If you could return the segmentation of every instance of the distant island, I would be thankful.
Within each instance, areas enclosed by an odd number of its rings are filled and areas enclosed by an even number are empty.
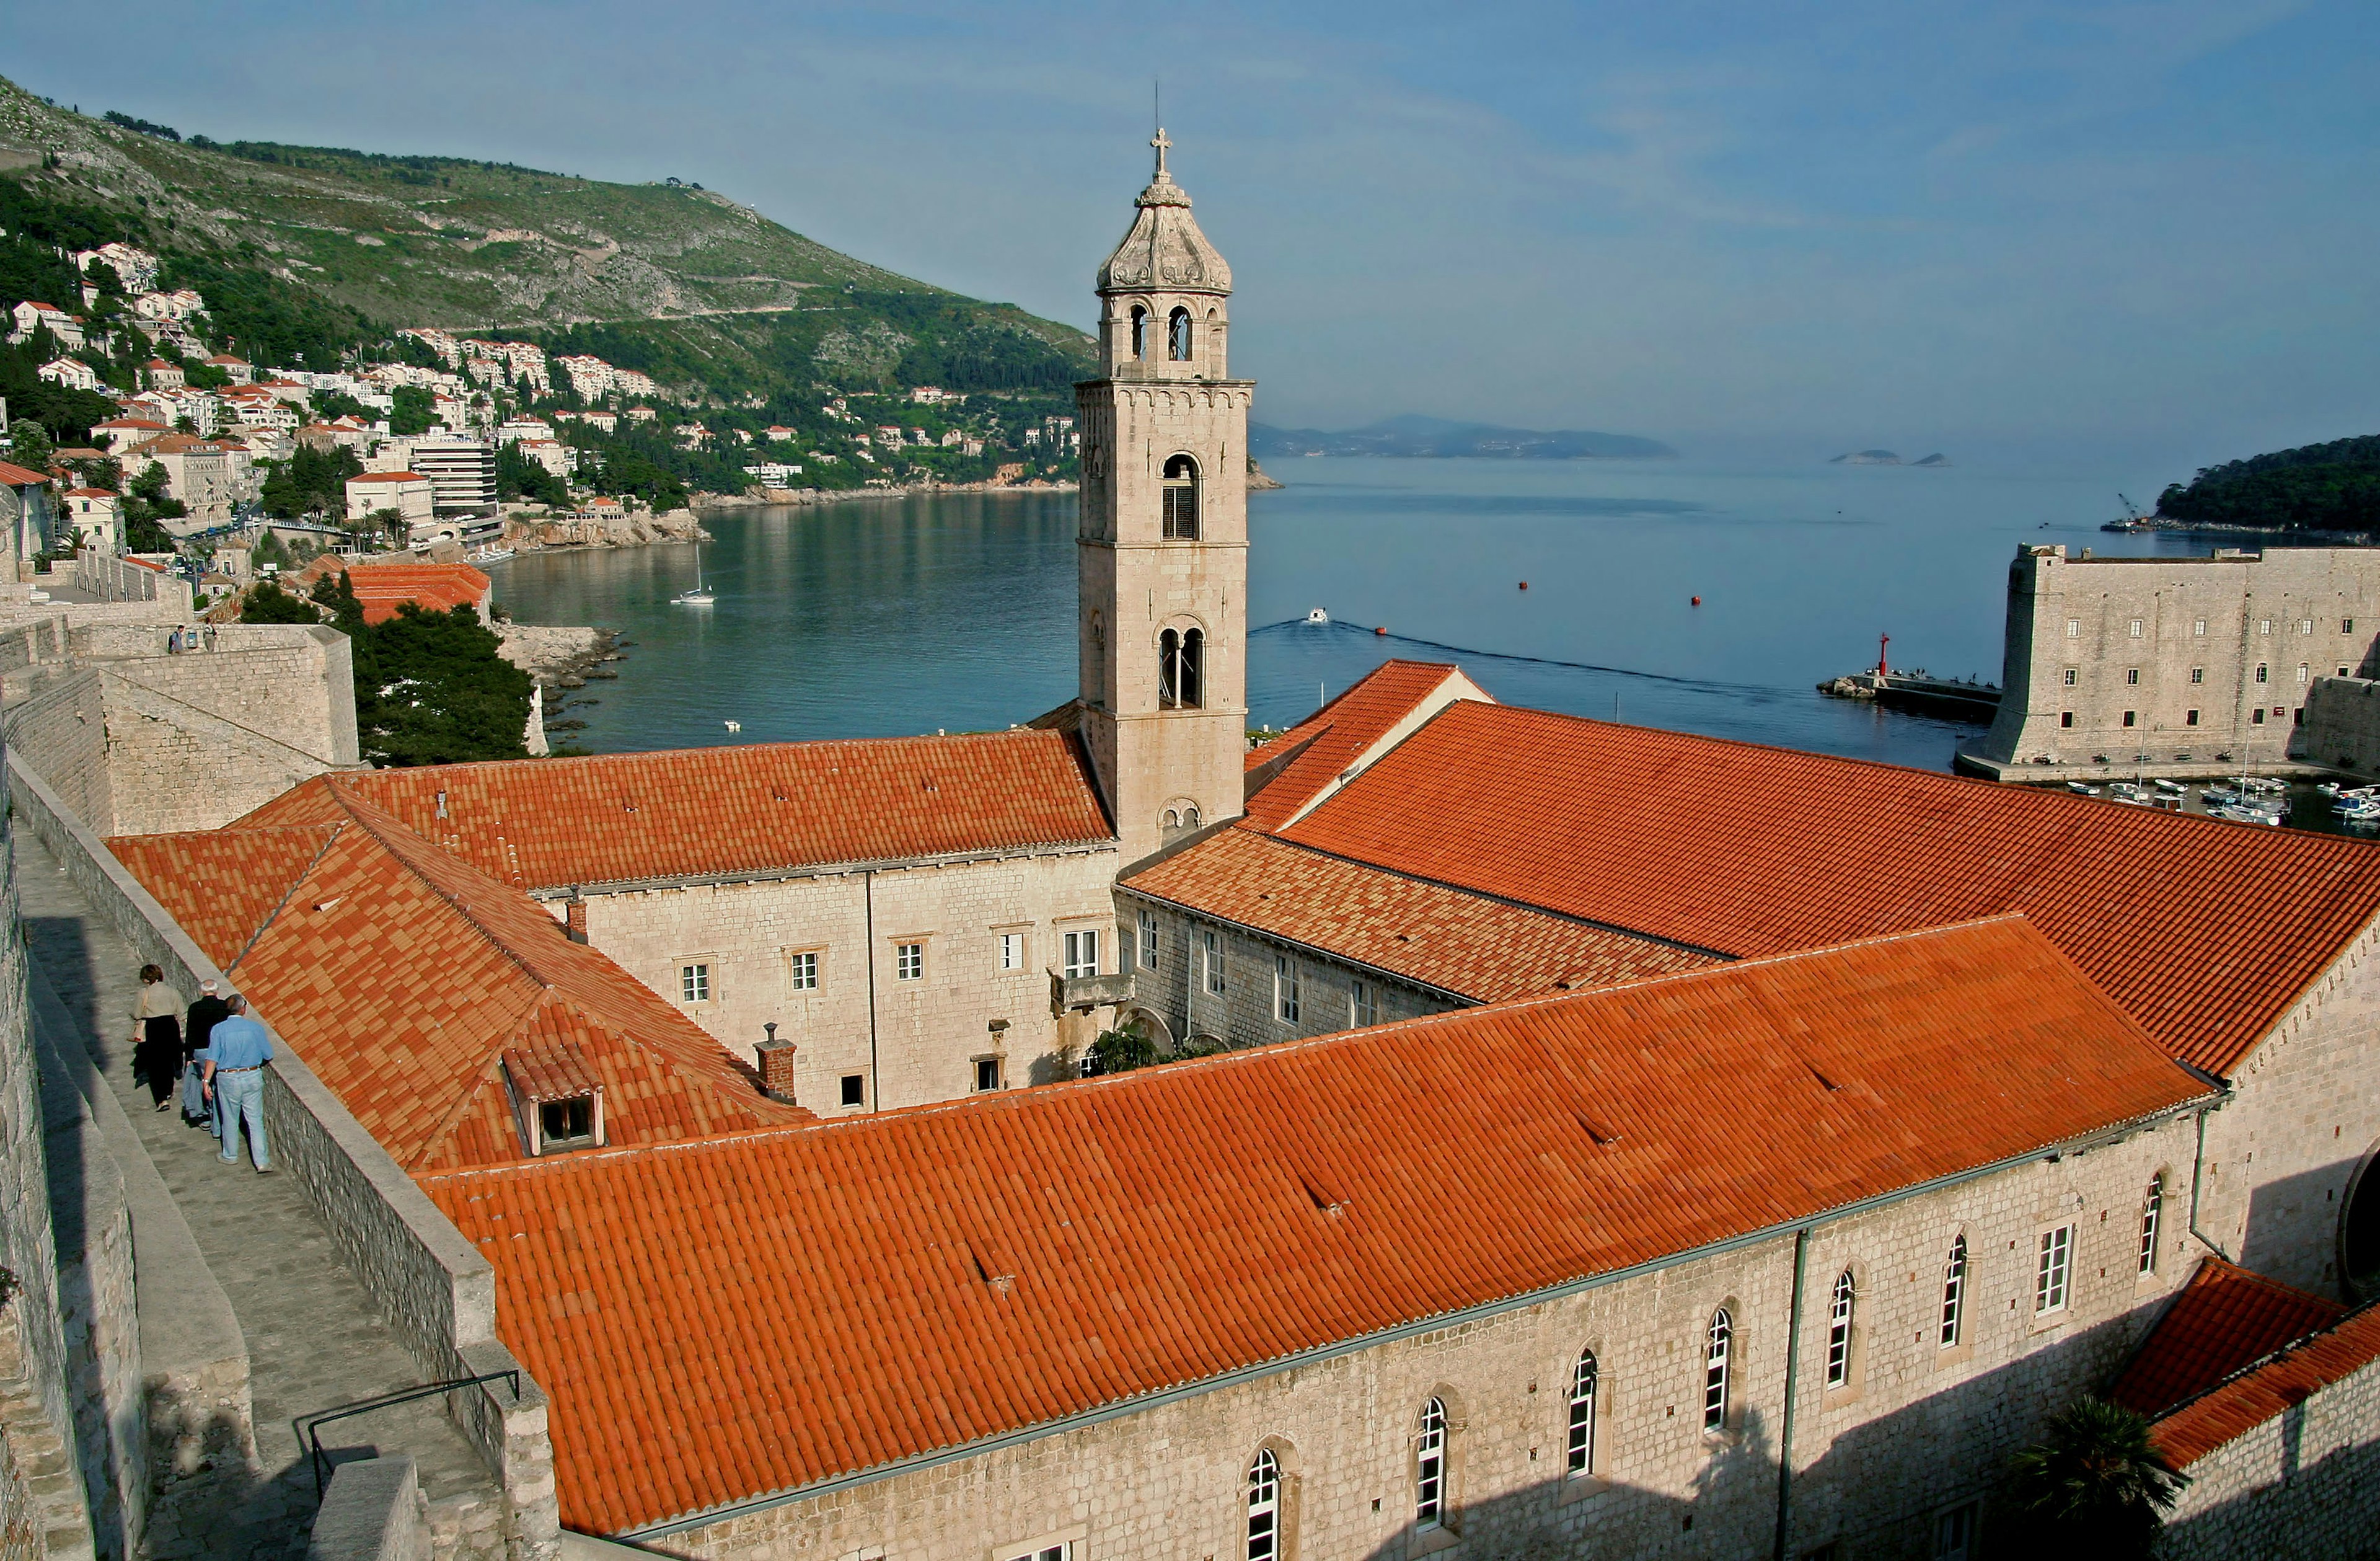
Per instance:
[[[2265,454],[2199,470],[2191,483],[2168,485],[2159,498],[2154,519],[2216,529],[2355,532],[2380,531],[2380,435],[2365,435]]]
[[[1286,430],[1252,422],[1249,429],[1251,453],[1260,458],[1313,455],[1431,457],[1495,457],[1536,458],[1621,457],[1675,457],[1679,452],[1660,441],[1587,430],[1539,431],[1408,414],[1385,420],[1363,428],[1339,433],[1307,429]]]
[[[1828,464],[1842,464],[1885,466],[1903,466],[1937,469],[1949,468],[1953,464],[1940,452],[1930,454],[1915,461],[1904,463],[1894,451],[1871,449],[1839,456],[1831,458]]]

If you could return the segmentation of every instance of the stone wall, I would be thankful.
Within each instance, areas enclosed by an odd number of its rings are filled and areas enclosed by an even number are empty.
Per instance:
[[[828,1116],[843,1110],[842,1079],[865,1079],[861,1109],[923,1104],[969,1092],[977,1056],[1001,1055],[1008,1083],[1045,1082],[1063,1075],[1060,1027],[1051,1013],[1048,969],[1060,963],[1064,931],[1098,930],[1103,972],[1119,968],[1111,884],[1117,855],[1105,848],[998,857],[762,880],[581,893],[576,907],[549,896],[549,909],[571,910],[587,941],[680,1008],[737,1055],[755,1062],[767,1021],[778,1024],[778,1039],[796,1043],[796,1103]],[[898,946],[923,945],[923,976],[901,980]],[[816,989],[793,986],[795,954],[816,955]],[[691,964],[705,967],[708,996],[687,1002],[683,971]],[[1025,939],[1017,970],[1000,969],[1002,933]]]
[[[157,621],[186,623],[192,618],[193,592],[187,579],[87,548],[76,553],[70,579],[76,587],[103,604],[156,603],[165,615]]]
[[[12,670],[0,687],[0,723],[8,749],[53,781],[59,795],[78,815],[111,830],[115,812],[107,750],[105,699],[99,672],[61,662]]]
[[[2350,1299],[2340,1267],[2342,1229],[2350,1199],[2380,1198],[2380,1176],[2356,1182],[2357,1171],[2380,1146],[2380,1072],[2372,1063],[2380,1045],[2380,925],[2367,926],[2232,1073],[2234,1099],[2208,1119],[2199,1222],[2211,1239],[2243,1265],[2308,1290]]]
[[[2332,676],[2315,677],[2307,698],[2303,725],[2293,733],[2289,755],[2308,763],[2361,775],[2380,774],[2380,679]]]
[[[430,1382],[519,1369],[494,1334],[495,1296],[492,1268],[275,1031],[275,1057],[266,1071],[265,1111],[276,1158],[308,1193],[343,1252]],[[42,780],[9,754],[19,819],[45,843],[91,904],[113,923],[142,961],[158,963],[179,991],[196,991],[207,978],[232,984]],[[558,1531],[546,1398],[535,1380],[521,1371],[517,1396],[503,1383],[448,1396],[450,1410],[503,1480],[516,1555],[536,1561],[552,1555]],[[269,1014],[252,1015],[271,1029]]]
[[[2235,1557],[2291,1555],[2356,1561],[2380,1555],[2380,1524],[2374,1521],[2373,1492],[2380,1487],[2380,1362],[2374,1362],[2237,1437],[2194,1463],[2185,1470],[2192,1480],[2168,1519],[2157,1554],[2167,1561],[2228,1561]]]
[[[2281,764],[2315,677],[2367,674],[2380,624],[2380,555],[2368,549],[2219,550],[2209,557],[2070,558],[2064,546],[2022,546],[2010,571],[2001,709],[1989,733],[1961,750],[1973,768],[2022,767],[2025,775],[2134,770],[2136,754],[2152,773],[2208,774],[2230,762]]]
[[[1802,1262],[1801,1328],[1794,1335],[1796,1238],[1790,1229],[1677,1259],[1565,1293],[1503,1303],[976,1451],[668,1532],[627,1536],[672,1553],[744,1558],[872,1555],[1000,1561],[1067,1540],[1101,1559],[1244,1555],[1246,1470],[1260,1447],[1272,1449],[1288,1476],[1283,1554],[1293,1561],[1421,1555],[1459,1541],[1466,1555],[1765,1556],[1778,1539],[1779,1465],[1792,1470],[1787,1555],[1839,1542],[1858,1555],[1927,1555],[1944,1512],[1988,1497],[1996,1472],[2052,1411],[2096,1386],[2132,1348],[2197,1249],[2176,1226],[2160,1233],[2155,1268],[2138,1274],[2139,1196],[2154,1174],[2185,1189],[2195,1125],[2187,1117],[1856,1210],[1813,1226]],[[1451,1515],[1444,1530],[1415,1528],[1415,1440],[1422,1404],[1435,1395],[1448,1409]],[[1703,1428],[1707,1327],[1720,1306],[1734,1319],[1734,1379],[1726,1426],[1715,1435]],[[1598,1364],[1594,1461],[1582,1477],[1566,1473],[1569,1383],[1584,1350]],[[2073,1296],[2062,1312],[2034,1312],[2035,1254],[2041,1232],[2069,1225],[2074,1233]],[[1828,1300],[1835,1276],[1849,1269],[1857,1287],[1846,1384],[1827,1385]],[[1961,1235],[1969,1253],[1960,1340],[1940,1345],[1946,1259]],[[1789,1348],[1795,1387],[1790,1454],[1785,1445]]]

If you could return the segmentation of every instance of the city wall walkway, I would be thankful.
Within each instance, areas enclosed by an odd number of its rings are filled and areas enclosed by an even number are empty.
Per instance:
[[[423,1380],[292,1177],[222,1164],[215,1140],[201,1128],[185,1126],[178,1108],[155,1112],[147,1089],[132,1080],[129,1012],[138,990],[138,960],[128,945],[87,902],[41,842],[28,832],[15,834],[19,907],[31,960],[52,988],[229,1301],[249,1354],[260,1470],[247,1489],[229,1494],[221,1518],[198,1533],[162,1524],[144,1549],[154,1557],[302,1557],[317,1500],[310,1468],[292,1423],[298,1417],[414,1385]],[[495,1475],[430,1399],[335,1423],[322,1434],[342,1459],[401,1452],[416,1458],[442,1553],[501,1546],[502,1499]],[[144,1351],[154,1330],[174,1326],[174,1299],[141,1290],[139,1299]],[[140,1252],[140,1206],[134,1203],[136,1253]]]

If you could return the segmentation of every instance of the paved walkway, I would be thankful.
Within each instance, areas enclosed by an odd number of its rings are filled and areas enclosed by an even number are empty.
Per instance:
[[[16,831],[18,884],[30,953],[75,1018],[234,1310],[249,1353],[256,1435],[265,1482],[243,1500],[231,1532],[158,1537],[152,1555],[255,1558],[303,1555],[316,1504],[311,1474],[291,1423],[297,1417],[413,1385],[423,1377],[335,1249],[328,1231],[286,1169],[261,1177],[248,1165],[224,1165],[215,1140],[200,1128],[184,1126],[178,1108],[155,1113],[146,1088],[132,1081],[128,1016],[138,985],[138,962],[129,946],[92,909],[37,838]],[[342,1421],[323,1433],[347,1457],[398,1452],[414,1457],[431,1502],[498,1500],[495,1476],[431,1400]]]

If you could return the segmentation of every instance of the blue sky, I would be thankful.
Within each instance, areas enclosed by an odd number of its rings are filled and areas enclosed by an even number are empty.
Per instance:
[[[9,74],[62,103],[123,110],[209,134],[494,157],[605,178],[696,178],[840,250],[936,283],[1087,323],[1091,270],[1122,232],[1147,167],[1150,78],[1162,76],[1176,171],[1238,275],[1233,348],[1270,421],[1339,427],[1401,411],[1647,433],[1687,446],[1811,453],[1876,445],[2052,465],[2119,457],[2187,467],[2282,445],[2380,430],[2380,6],[2356,3],[1748,4],[1424,6],[717,5],[169,5],[147,13],[158,48],[104,48],[75,6],[13,7]]]

